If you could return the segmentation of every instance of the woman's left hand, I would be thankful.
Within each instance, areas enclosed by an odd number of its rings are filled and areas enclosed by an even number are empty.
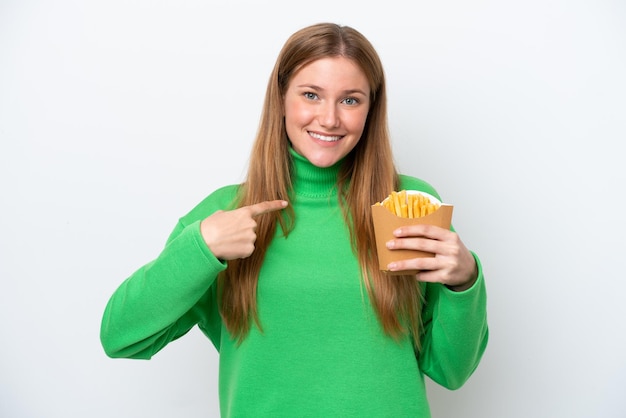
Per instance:
[[[473,256],[460,239],[457,233],[440,227],[429,225],[412,225],[399,228],[394,231],[394,239],[387,242],[387,248],[391,250],[407,249],[423,251],[433,253],[434,257],[415,258],[393,262],[388,265],[389,271],[418,270],[417,277],[419,281],[443,283],[453,290],[460,291],[470,288],[477,278],[477,269],[476,262]]]

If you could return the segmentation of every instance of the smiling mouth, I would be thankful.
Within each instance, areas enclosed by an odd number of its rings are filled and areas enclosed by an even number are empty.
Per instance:
[[[334,142],[338,141],[344,137],[342,136],[337,136],[339,135],[331,136],[327,136],[312,132],[309,132],[309,135],[314,138],[325,142]]]

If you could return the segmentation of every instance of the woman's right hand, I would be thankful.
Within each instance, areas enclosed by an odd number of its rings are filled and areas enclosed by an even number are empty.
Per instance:
[[[210,250],[218,259],[227,260],[245,258],[251,255],[255,247],[257,223],[255,217],[266,213],[283,209],[289,204],[283,200],[275,200],[262,202],[228,211],[218,211],[203,220],[200,226],[202,235],[206,244]]]

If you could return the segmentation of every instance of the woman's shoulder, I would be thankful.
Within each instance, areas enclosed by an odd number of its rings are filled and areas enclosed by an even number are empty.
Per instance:
[[[423,179],[403,174],[398,175],[399,180],[400,190],[415,190],[427,193],[441,200],[441,198],[436,190],[430,183]]]
[[[194,222],[205,218],[218,210],[229,210],[235,208],[237,195],[241,184],[231,184],[216,189],[203,199],[185,215],[180,219],[183,224],[188,225]]]

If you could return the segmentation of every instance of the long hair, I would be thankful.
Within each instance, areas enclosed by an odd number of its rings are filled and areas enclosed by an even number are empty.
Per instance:
[[[398,174],[393,160],[387,118],[387,102],[384,72],[380,59],[372,45],[362,34],[350,27],[329,23],[321,23],[299,30],[288,39],[279,54],[268,84],[259,127],[251,153],[247,176],[240,188],[237,205],[243,206],[274,199],[289,200],[292,186],[292,166],[284,119],[284,95],[294,74],[305,65],[321,58],[341,56],[352,60],[362,69],[370,85],[370,107],[362,136],[356,146],[343,161],[337,181],[340,203],[351,235],[352,245],[362,271],[362,279],[380,323],[387,334],[396,339],[408,333],[413,339],[415,347],[419,350],[422,298],[419,285],[414,275],[388,277],[379,271],[370,206],[398,188]],[[255,250],[249,258],[228,261],[228,269],[219,278],[220,300],[220,312],[229,331],[241,341],[245,338],[253,321],[262,329],[257,312],[256,295],[258,276],[268,247],[279,226],[284,236],[288,235],[296,219],[290,204],[285,210],[268,213],[257,218]]]

